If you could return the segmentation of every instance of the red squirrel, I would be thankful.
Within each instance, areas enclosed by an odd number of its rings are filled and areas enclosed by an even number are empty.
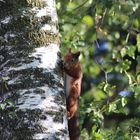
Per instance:
[[[64,56],[63,65],[64,70],[65,74],[65,78],[66,96],[67,111],[68,125],[70,140],[78,140],[79,138],[80,132],[78,124],[78,118],[77,109],[78,111],[79,98],[81,90],[82,72],[81,64],[80,64],[79,60],[80,52],[74,53],[71,52],[71,49],[69,49],[69,52]]]

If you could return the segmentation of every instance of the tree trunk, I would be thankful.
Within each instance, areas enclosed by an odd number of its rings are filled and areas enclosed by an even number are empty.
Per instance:
[[[59,37],[57,13],[55,7],[55,0],[2,0],[0,3],[0,139],[3,140],[32,140],[30,139],[39,140],[44,139],[53,140],[57,139],[64,140],[68,140],[68,134],[66,112],[66,105],[63,84],[63,76],[62,71],[60,67]]]

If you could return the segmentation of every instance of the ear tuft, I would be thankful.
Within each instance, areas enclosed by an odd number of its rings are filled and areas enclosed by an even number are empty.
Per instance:
[[[78,52],[74,54],[76,59],[78,59],[80,55],[80,52]]]

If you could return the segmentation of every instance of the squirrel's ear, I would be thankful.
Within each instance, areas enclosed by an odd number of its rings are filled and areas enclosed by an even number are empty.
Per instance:
[[[71,48],[69,48],[69,53],[71,53]]]
[[[80,52],[78,52],[74,54],[76,59],[78,59],[80,55]]]

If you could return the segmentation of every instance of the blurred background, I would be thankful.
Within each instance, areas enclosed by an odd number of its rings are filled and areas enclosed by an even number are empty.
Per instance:
[[[84,76],[83,75],[82,91],[80,100],[79,115],[79,120],[81,132],[81,137],[85,140],[140,140],[140,2],[137,0],[57,0],[57,9],[59,20],[59,26],[61,42],[61,51],[63,55],[67,53],[68,48],[72,48],[73,51],[81,51],[80,62],[81,60]]]

